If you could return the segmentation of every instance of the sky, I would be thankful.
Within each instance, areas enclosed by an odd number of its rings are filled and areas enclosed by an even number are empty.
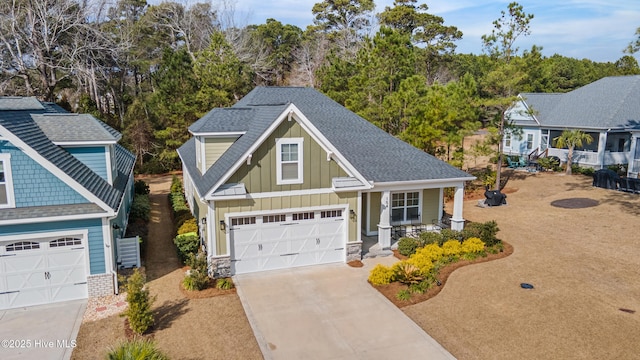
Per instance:
[[[626,54],[622,52],[636,37],[635,32],[640,26],[640,1],[636,0],[519,0],[525,12],[535,16],[530,24],[531,36],[517,39],[516,46],[521,50],[530,50],[532,45],[541,46],[543,55],[550,56],[556,54],[581,59],[585,58],[599,62],[614,62]],[[457,42],[457,53],[482,54],[482,35],[491,33],[494,22],[513,0],[442,0],[420,1],[416,4],[426,3],[429,7],[429,13],[443,17],[445,25],[457,27],[463,34],[463,38]],[[322,0],[235,0],[235,14],[241,25],[262,24],[269,18],[273,18],[285,24],[292,24],[304,29],[313,22],[312,6]],[[374,0],[376,4],[376,13],[383,11],[386,6],[393,7],[393,0]],[[636,54],[636,59],[640,60],[640,54]]]

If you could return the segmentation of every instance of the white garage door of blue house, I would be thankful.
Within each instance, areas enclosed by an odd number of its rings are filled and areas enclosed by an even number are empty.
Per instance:
[[[345,262],[346,226],[345,215],[346,211],[342,209],[322,210],[260,214],[249,214],[231,217],[229,221],[231,226],[230,231],[232,273],[238,274],[303,266],[341,262]]]
[[[62,237],[39,239],[23,239],[16,241],[8,241],[0,242],[0,309],[6,309],[37,305],[87,298],[88,294],[87,281],[86,249],[82,237],[67,236]]]

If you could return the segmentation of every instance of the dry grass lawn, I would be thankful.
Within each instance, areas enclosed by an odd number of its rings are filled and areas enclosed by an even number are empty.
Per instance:
[[[440,294],[425,302],[403,308],[405,313],[458,359],[636,359],[640,353],[640,343],[637,338],[640,327],[640,243],[640,196],[592,187],[590,177],[552,173],[530,174],[516,171],[506,186],[516,191],[508,195],[508,206],[479,208],[476,200],[465,201],[464,217],[468,220],[482,222],[495,219],[500,227],[499,237],[514,246],[514,254],[503,259],[460,268],[454,272]],[[585,198],[598,201],[598,206],[577,209],[558,208],[551,205],[553,201],[570,198]],[[536,287],[528,291],[519,286],[525,281]]]

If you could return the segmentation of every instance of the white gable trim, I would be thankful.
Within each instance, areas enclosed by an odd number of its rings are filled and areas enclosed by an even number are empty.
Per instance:
[[[112,216],[116,213],[109,206],[90,191],[80,184],[70,176],[46,159],[35,150],[30,147],[19,138],[2,126],[0,126],[0,135],[2,136],[46,169],[65,183],[72,187],[74,190],[91,202],[97,205],[101,208],[106,211],[108,216]]]
[[[0,220],[0,225],[9,225],[28,224],[32,223],[55,222],[62,221],[77,220],[96,219],[104,217],[108,215],[104,213],[91,213],[89,214],[67,215],[61,216],[57,216],[39,217],[18,219],[4,220]]]
[[[328,153],[333,153],[332,158],[351,176],[355,177],[364,184],[370,184],[340,153],[320,132],[319,130],[312,125],[310,121],[294,104],[290,104],[277,118],[269,127],[254,143],[236,162],[225,175],[220,178],[208,192],[205,196],[205,200],[213,200],[213,192],[227,181],[246,161],[247,157],[255,152],[277,128],[286,119],[293,117],[299,124],[311,137],[315,141]]]

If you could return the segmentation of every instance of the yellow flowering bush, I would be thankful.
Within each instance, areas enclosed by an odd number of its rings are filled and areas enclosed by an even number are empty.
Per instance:
[[[443,255],[444,253],[442,248],[437,244],[433,243],[434,244],[429,244],[421,248],[416,251],[416,254],[420,254],[427,257],[432,261],[436,261],[440,259]]]
[[[470,238],[469,238],[462,243],[462,252],[465,253],[479,253],[483,252],[485,248],[485,244],[483,241],[478,238],[474,237]]]
[[[459,256],[462,251],[462,247],[461,243],[457,240],[448,240],[442,245],[442,249],[445,256]]]
[[[429,256],[419,253],[414,253],[406,262],[417,267],[422,275],[427,275],[432,270],[434,266],[432,261]]]
[[[393,281],[394,275],[394,270],[388,267],[381,264],[377,264],[371,271],[368,279],[371,284],[376,285],[381,285],[388,284]]]

